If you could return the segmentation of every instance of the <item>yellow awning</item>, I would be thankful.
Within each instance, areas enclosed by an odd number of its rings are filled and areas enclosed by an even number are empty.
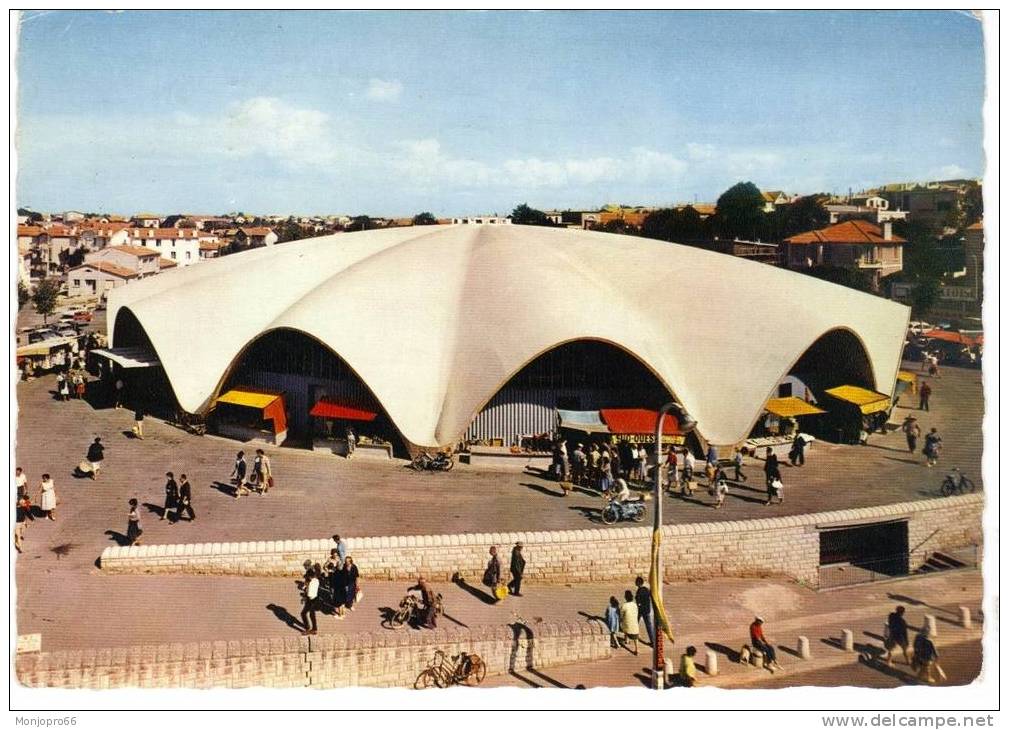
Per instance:
[[[917,381],[917,376],[915,373],[904,371],[899,371],[897,375],[897,379],[903,381],[908,382],[909,384],[913,384]]]
[[[850,385],[845,385],[826,390],[827,394],[858,406],[864,415],[886,410],[890,407],[890,397],[878,392]]]
[[[217,402],[249,407],[254,408],[261,409],[265,408],[279,398],[281,394],[268,393],[237,389],[233,389],[218,398]]]
[[[767,401],[764,408],[771,413],[785,418],[799,416],[820,414],[825,413],[825,411],[795,396],[780,398],[773,398]]]

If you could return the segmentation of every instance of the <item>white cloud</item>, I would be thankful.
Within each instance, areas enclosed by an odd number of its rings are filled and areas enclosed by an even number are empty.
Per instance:
[[[969,171],[957,164],[948,164],[932,170],[929,172],[929,178],[938,180],[945,179],[958,179],[970,177]]]
[[[295,107],[273,97],[256,97],[230,106],[223,119],[209,121],[209,127],[219,131],[224,149],[232,156],[246,156],[262,154],[292,165],[315,164],[330,164],[338,154],[329,125],[329,115],[313,109]],[[206,126],[201,133],[206,134]]]
[[[401,82],[397,80],[385,80],[373,78],[369,81],[369,85],[366,93],[366,97],[374,101],[385,102],[396,102],[400,97],[403,90],[403,86]]]

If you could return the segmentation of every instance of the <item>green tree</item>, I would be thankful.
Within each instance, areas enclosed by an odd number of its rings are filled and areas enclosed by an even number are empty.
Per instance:
[[[910,293],[912,312],[915,317],[923,317],[928,313],[938,300],[941,287],[939,280],[935,279],[927,279],[916,282]]]
[[[28,288],[23,282],[19,280],[17,285],[18,301],[18,310],[22,309],[25,304],[29,301],[31,297]]]
[[[433,225],[437,224],[437,220],[433,214],[425,211],[417,214],[413,218],[413,225],[417,226],[422,225]]]
[[[351,232],[369,230],[379,228],[379,225],[367,215],[363,215],[354,217],[345,229],[347,232]]]
[[[681,243],[688,243],[701,240],[707,237],[706,227],[698,211],[691,206],[687,206],[679,209],[661,209],[653,212],[646,216],[641,229],[641,235],[648,238]]]
[[[765,202],[760,190],[751,182],[740,182],[726,190],[716,201],[715,230],[722,238],[739,238],[745,240],[755,240],[764,234],[766,215],[764,211]]]
[[[767,228],[766,232],[767,240],[779,242],[793,235],[826,227],[830,221],[830,214],[824,206],[824,201],[829,197],[824,194],[816,194],[802,197],[790,204],[778,206],[771,214],[767,215]]]
[[[938,299],[941,287],[942,280],[953,260],[947,251],[940,248],[937,229],[925,222],[911,220],[894,222],[894,232],[908,242],[903,246],[903,279],[914,285],[911,294],[912,310],[916,316],[925,316]]]
[[[865,271],[825,265],[812,267],[804,272],[811,276],[863,292],[873,293],[872,275]]]
[[[522,203],[513,210],[511,215],[513,224],[522,225],[552,226],[552,223],[543,211],[532,208],[526,203]]]
[[[40,282],[37,287],[32,299],[34,306],[36,312],[43,315],[44,323],[47,323],[47,317],[55,311],[58,295],[62,282],[56,278],[48,278]]]

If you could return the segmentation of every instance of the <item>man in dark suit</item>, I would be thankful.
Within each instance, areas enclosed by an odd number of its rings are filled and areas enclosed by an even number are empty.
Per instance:
[[[512,576],[512,580],[510,586],[512,595],[521,596],[521,584],[526,563],[522,551],[523,546],[521,542],[517,542],[513,548],[511,553],[510,570]]]
[[[159,520],[164,520],[169,517],[169,513],[174,511],[176,519],[172,520],[172,524],[177,523],[178,514],[179,492],[178,487],[172,472],[166,472],[167,481],[165,487],[165,499],[163,513]]]
[[[182,474],[180,478],[179,491],[179,500],[177,512],[177,521],[181,521],[184,511],[189,515],[188,521],[194,521],[196,518],[192,505],[192,499],[191,486],[185,474]]]

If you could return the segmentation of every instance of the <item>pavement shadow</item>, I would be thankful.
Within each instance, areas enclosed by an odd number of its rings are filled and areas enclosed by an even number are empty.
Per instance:
[[[791,647],[779,644],[776,648],[785,654],[789,655],[795,658],[801,658],[800,653],[795,649]]]
[[[885,637],[879,634],[873,632],[867,631],[863,631],[864,635],[870,638],[881,642],[885,641]]]
[[[866,445],[870,448],[907,454],[909,452],[907,448],[898,448],[890,447],[867,443]]]
[[[158,505],[151,503],[144,502],[142,505],[144,507],[151,513],[156,515],[160,518],[161,517],[167,517],[167,511],[162,505]]]
[[[732,498],[738,500],[750,503],[761,504],[766,503],[766,498],[759,498],[743,495],[735,494],[730,491],[727,496]]]
[[[895,679],[905,684],[920,684],[917,678],[886,664],[881,658],[861,655],[857,658],[859,663],[882,674]]]
[[[887,459],[885,460],[895,461],[908,464],[919,465],[923,462],[911,459],[902,459],[888,456],[883,458]]]
[[[556,497],[562,497],[566,496],[566,493],[562,488],[560,493],[554,492],[553,490],[549,489],[543,485],[528,483],[520,483],[520,485],[549,496]]]
[[[602,524],[601,516],[602,512],[602,508],[595,508],[576,505],[568,506],[568,509],[580,512],[591,522],[598,524]]]
[[[958,615],[957,611],[939,606],[932,605],[925,601],[920,600],[907,595],[895,593],[887,593],[888,598],[899,603],[904,603],[915,606],[920,606],[928,608],[938,612],[947,613],[953,615]]]
[[[725,656],[729,662],[738,663],[740,658],[740,653],[722,644],[713,642],[704,642],[707,648]]]
[[[286,608],[270,603],[265,607],[274,614],[276,618],[286,624],[287,626],[300,632],[302,628],[300,620],[289,612]]]
[[[584,611],[578,611],[578,615],[585,617],[589,621],[599,621],[605,625],[605,617],[598,615],[594,615]]]
[[[134,440],[138,439],[137,435],[131,430],[124,430],[120,432],[123,436],[130,440]]]
[[[210,484],[210,487],[228,496],[233,497],[237,496],[238,489],[236,485],[219,481],[215,481]]]
[[[470,584],[462,577],[458,576],[454,581],[457,586],[482,602],[487,605],[493,605],[497,603],[495,597],[477,587]]]
[[[115,541],[118,546],[124,547],[132,544],[130,539],[125,534],[112,530],[106,530],[104,534],[108,535],[111,540]]]

